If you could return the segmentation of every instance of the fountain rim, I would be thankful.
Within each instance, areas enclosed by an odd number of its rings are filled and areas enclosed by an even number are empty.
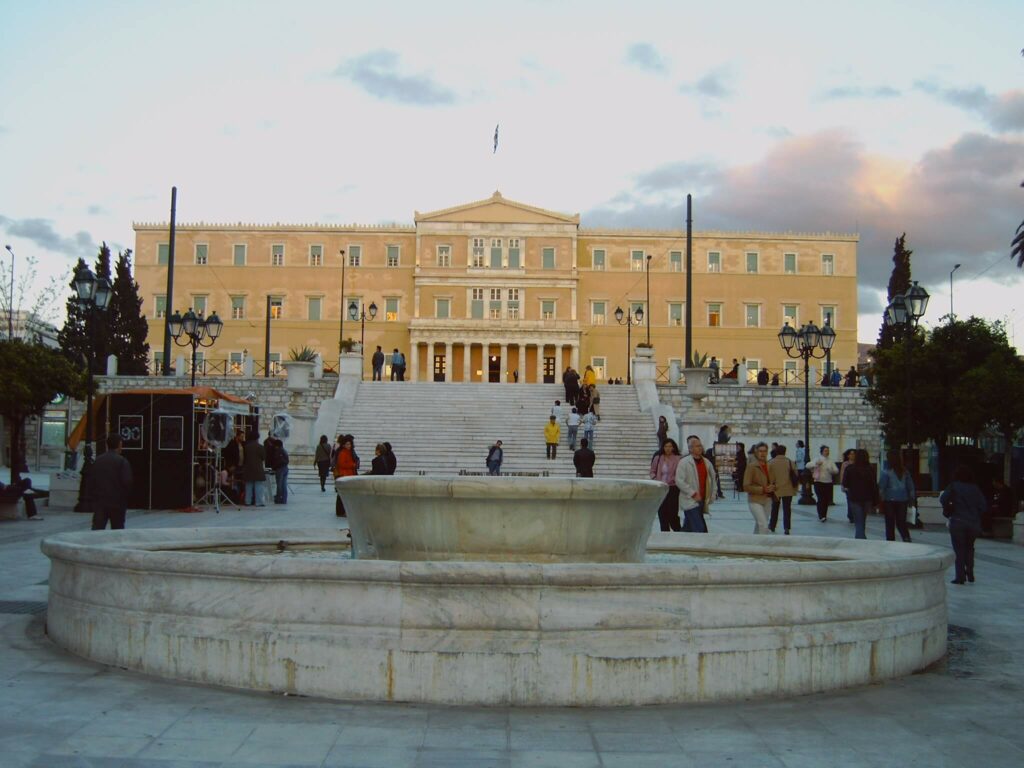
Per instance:
[[[668,487],[664,482],[646,479],[615,479],[519,476],[491,476],[483,475],[411,475],[383,476],[361,475],[338,478],[335,482],[339,492],[372,493],[376,496],[405,495],[411,490],[421,497],[445,497],[465,499],[484,498],[499,501],[530,499],[578,499],[590,501],[603,500],[613,501],[663,496]]]

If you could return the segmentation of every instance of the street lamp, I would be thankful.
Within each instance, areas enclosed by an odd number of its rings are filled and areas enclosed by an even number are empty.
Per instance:
[[[885,312],[885,323],[890,329],[902,331],[901,338],[905,346],[906,386],[907,419],[906,432],[906,440],[908,448],[912,448],[912,398],[911,394],[912,384],[912,340],[915,335],[920,318],[924,316],[930,296],[915,280],[906,293],[894,297]]]
[[[11,254],[10,296],[9,295],[8,318],[9,334],[8,339],[12,341],[14,337],[13,326],[14,296],[14,282],[15,260],[15,255],[11,245],[7,244],[4,248]]]
[[[93,448],[93,369],[95,365],[95,326],[98,313],[107,310],[111,297],[111,283],[105,278],[97,278],[87,266],[76,273],[73,284],[77,294],[77,300],[83,315],[83,320],[88,331],[88,347],[86,353],[87,379],[86,440],[83,455],[83,466],[81,476],[79,499],[76,509],[81,511],[87,474],[92,464]]]
[[[377,305],[371,301],[369,307],[361,310],[353,299],[348,308],[349,316],[352,321],[359,320],[361,324],[361,330],[360,345],[362,349],[365,344],[365,323],[368,316],[370,321],[374,320],[378,311]]]
[[[621,307],[617,307],[614,313],[615,318],[618,324],[627,326],[627,385],[631,384],[631,366],[630,362],[631,346],[631,330],[633,326],[639,326],[643,321],[645,313],[643,307],[637,307],[633,315],[629,315],[624,312]]]
[[[201,313],[197,314],[190,308],[183,316],[177,311],[168,319],[167,324],[172,338],[178,346],[191,346],[192,350],[191,361],[191,386],[195,387],[197,351],[198,347],[211,347],[220,335],[223,328],[223,323],[214,311],[209,318],[204,319]]]
[[[650,307],[650,266],[652,258],[652,254],[646,254],[646,306]],[[650,314],[648,311],[646,322],[646,342],[649,347],[651,342],[650,335]]]
[[[340,302],[339,341],[339,347],[338,352],[340,357],[343,350],[345,309],[344,300],[345,278],[345,270],[346,264],[345,249],[340,249],[339,253],[341,257],[342,267],[341,292]]]
[[[961,267],[961,263],[956,263],[950,273],[950,323],[955,319],[954,315],[953,300],[953,274]],[[12,271],[13,269],[13,261],[12,263]]]
[[[834,344],[836,335],[831,325],[826,323],[821,329],[811,322],[803,325],[798,332],[787,323],[782,328],[778,334],[780,344],[790,358],[802,358],[804,363],[805,399],[804,440],[806,456],[810,457],[809,420],[809,360],[813,358],[820,359],[829,354]],[[799,505],[815,504],[808,485],[802,483]]]

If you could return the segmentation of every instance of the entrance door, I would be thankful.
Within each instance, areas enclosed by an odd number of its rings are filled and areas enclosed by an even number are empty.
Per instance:
[[[499,355],[490,355],[488,365],[488,382],[495,383],[501,383],[501,375],[502,361]]]
[[[433,382],[444,382],[446,373],[446,358],[444,354],[439,355],[435,354],[433,357]]]
[[[543,378],[543,383],[555,383],[555,357],[544,357],[544,364],[543,369],[544,373]]]

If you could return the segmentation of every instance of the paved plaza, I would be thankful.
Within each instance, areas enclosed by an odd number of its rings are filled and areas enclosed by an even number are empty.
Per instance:
[[[39,551],[40,539],[56,532],[87,530],[88,516],[40,509],[45,520],[0,523],[0,645],[0,767],[225,768],[232,766],[323,766],[381,768],[432,766],[565,768],[675,766],[789,766],[1024,766],[1024,670],[1015,662],[1024,656],[1021,609],[1024,605],[1024,547],[987,540],[978,541],[975,585],[949,586],[950,653],[947,660],[929,671],[896,681],[833,693],[776,700],[610,709],[464,708],[419,705],[350,703],[213,688],[162,680],[81,660],[52,645],[44,634],[49,562]],[[289,505],[191,513],[139,512],[128,515],[130,528],[241,526],[327,527],[337,525],[332,496],[312,487],[294,488]],[[828,523],[818,523],[812,507],[794,507],[794,535],[853,537],[843,508],[836,506]],[[743,500],[716,503],[709,522],[712,532],[750,533],[753,523]],[[946,532],[914,532],[916,541],[949,547]],[[869,520],[869,539],[884,538],[881,517]]]

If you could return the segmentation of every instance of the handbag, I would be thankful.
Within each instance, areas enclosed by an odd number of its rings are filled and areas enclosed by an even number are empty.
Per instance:
[[[952,489],[951,489],[946,501],[942,504],[942,513],[945,518],[952,518],[955,508],[953,498],[954,494]]]
[[[796,488],[799,484],[799,478],[796,472],[792,460],[789,463],[789,475],[791,484]]]

